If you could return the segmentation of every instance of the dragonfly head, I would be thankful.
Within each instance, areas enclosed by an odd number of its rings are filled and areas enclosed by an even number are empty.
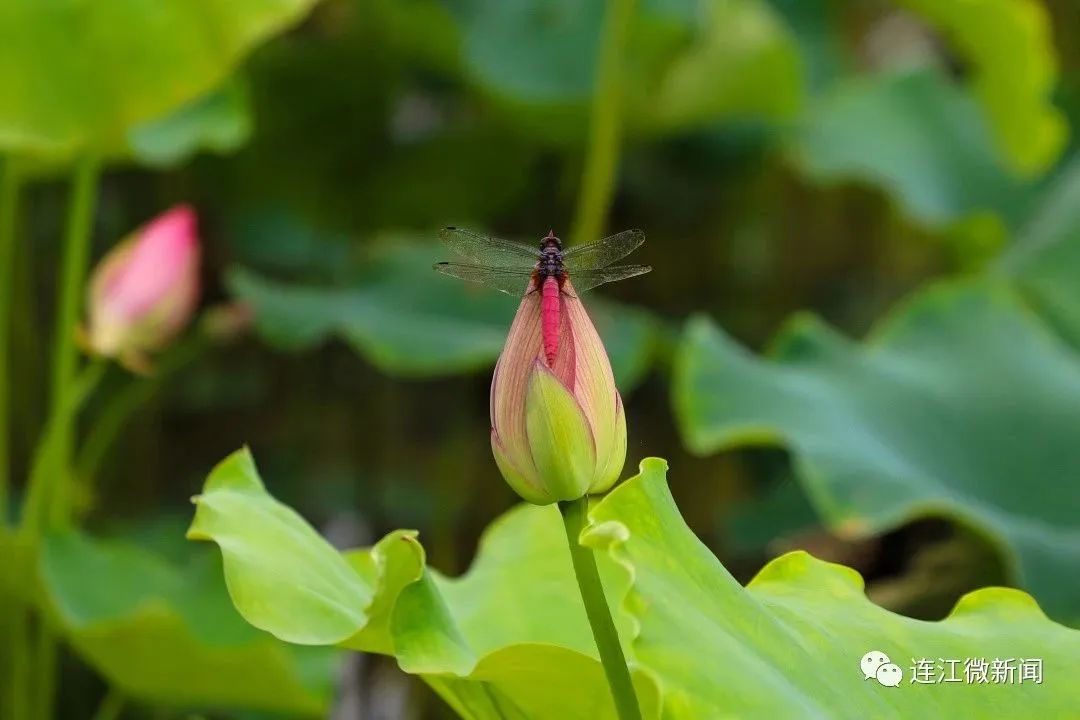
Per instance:
[[[549,233],[541,240],[541,250],[553,247],[561,251],[562,247],[560,239],[554,235],[554,231],[549,229]]]

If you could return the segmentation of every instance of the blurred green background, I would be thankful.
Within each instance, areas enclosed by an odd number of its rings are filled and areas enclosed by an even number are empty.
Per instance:
[[[573,242],[639,226],[648,240],[632,259],[655,271],[595,292],[590,307],[607,345],[626,404],[630,442],[625,476],[647,455],[668,458],[672,491],[690,525],[739,579],[748,580],[770,557],[797,547],[860,570],[872,599],[900,613],[935,620],[973,587],[1005,583],[1028,589],[1059,622],[1080,623],[1080,499],[1076,425],[1080,387],[1080,162],[1074,140],[1080,116],[1080,7],[1067,0],[611,0],[342,0],[238,3],[226,13],[175,4],[115,3],[76,10],[5,0],[0,28],[0,146],[24,173],[11,305],[11,464],[17,498],[45,419],[47,367],[67,185],[62,168],[89,149],[108,158],[94,219],[95,260],[127,232],[177,201],[197,208],[204,245],[204,309],[237,299],[253,310],[253,321],[220,343],[193,329],[164,354],[155,377],[141,380],[113,367],[83,415],[80,511],[91,536],[123,538],[179,568],[210,562],[213,551],[182,540],[194,494],[215,462],[247,443],[272,491],[343,546],[368,543],[397,527],[418,528],[436,568],[455,575],[467,569],[482,528],[515,501],[489,456],[487,408],[489,376],[516,304],[502,295],[434,276],[439,226],[458,225],[530,242],[552,229]],[[446,717],[449,712],[424,686],[381,657],[353,658],[336,670],[323,658],[307,671],[344,688],[338,717]],[[77,630],[60,663],[57,717],[88,718],[124,664],[108,664]],[[252,711],[162,693],[128,697],[122,718],[257,717]],[[153,63],[129,53],[160,45]],[[248,33],[244,12],[266,21]]]

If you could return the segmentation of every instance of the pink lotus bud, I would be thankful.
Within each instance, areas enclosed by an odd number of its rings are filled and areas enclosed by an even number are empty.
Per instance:
[[[542,293],[532,290],[522,299],[494,373],[490,397],[491,441],[496,463],[507,482],[524,500],[542,505],[604,491],[614,484],[622,470],[626,452],[626,426],[623,408],[604,346],[568,279],[560,296],[558,342],[545,353],[542,329]]]
[[[147,368],[146,353],[162,348],[185,327],[198,302],[200,249],[197,236],[196,217],[190,206],[180,205],[159,216],[124,240],[106,255],[94,271],[89,288],[89,328],[86,334],[86,343],[91,351],[104,356],[118,359],[129,368],[140,370]]]

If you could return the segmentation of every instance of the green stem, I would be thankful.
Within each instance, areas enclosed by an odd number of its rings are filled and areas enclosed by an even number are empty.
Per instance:
[[[576,500],[560,502],[559,507],[563,519],[573,565],[585,609],[620,720],[641,720],[641,714],[621,644],[605,596],[593,550],[580,544],[579,538],[585,526],[588,507],[588,496]]]
[[[93,483],[107,454],[130,417],[151,399],[161,388],[168,377],[200,356],[207,348],[210,341],[203,330],[195,335],[182,341],[162,357],[152,375],[132,380],[121,390],[109,398],[100,413],[96,414],[78,453],[75,463],[75,476],[89,488]]]
[[[42,332],[38,322],[37,299],[35,292],[33,247],[30,241],[16,242],[13,272],[11,332],[11,403],[11,448],[31,448],[44,423],[44,393],[38,391],[44,389],[48,370],[47,363],[41,363],[43,342],[48,340],[47,333]]]
[[[12,718],[30,717],[31,705],[30,689],[31,685],[30,650],[31,643],[30,620],[31,616],[28,607],[16,598],[12,619],[10,687],[11,693],[9,706]]]
[[[60,453],[65,437],[69,436],[79,409],[101,379],[107,366],[103,360],[97,359],[85,368],[71,385],[66,405],[58,409],[47,425],[37,448],[22,516],[23,524],[20,528],[24,540],[36,551],[44,529],[61,521],[58,517],[48,518],[49,510],[57,505],[56,495],[64,491],[69,481],[70,470]],[[49,618],[43,614],[38,614],[36,632],[26,634],[16,642],[17,669],[23,676],[29,699],[22,702],[32,708],[31,714],[16,717],[35,717],[45,720],[51,719],[55,692],[57,660],[57,636]],[[16,621],[29,626],[31,614],[24,610]]]
[[[13,160],[0,163],[0,533],[5,530],[9,516],[9,488],[11,464],[10,415],[10,395],[12,366],[10,360],[11,320],[14,309],[12,298],[13,266],[15,243],[15,223],[19,184]],[[0,714],[9,713],[15,718],[23,708],[25,696],[19,683],[25,681],[27,667],[21,651],[26,647],[21,642],[23,609],[17,599],[0,596],[0,637],[5,640],[6,647],[0,647]]]
[[[120,716],[126,701],[124,696],[115,688],[110,688],[102,700],[91,720],[117,720]]]
[[[46,425],[37,447],[30,475],[29,487],[23,507],[22,522],[20,530],[29,543],[35,546],[45,528],[63,521],[53,514],[60,500],[56,495],[67,491],[71,472],[65,452],[79,410],[104,375],[107,365],[103,359],[97,358],[84,368],[68,389],[65,406],[56,409]]]
[[[33,675],[31,679],[34,684],[33,698],[35,715],[40,720],[49,720],[53,718],[58,649],[56,632],[44,614],[38,613],[39,624],[37,631]]]
[[[50,414],[50,422],[65,416],[65,409],[72,405],[71,398],[74,388],[78,359],[78,352],[75,342],[81,300],[84,294],[84,282],[90,251],[92,224],[99,170],[97,158],[88,158],[79,162],[75,170],[68,216],[54,337]],[[69,466],[73,434],[73,427],[70,419],[57,428],[57,467],[67,470]],[[68,486],[61,478],[49,500],[49,519],[62,524],[68,513],[66,492]]]
[[[12,305],[12,292],[16,217],[19,194],[19,179],[13,160],[9,159],[0,166],[0,527],[4,526],[8,519],[10,473],[11,469],[10,446],[10,377],[11,373],[10,344]]]
[[[97,363],[88,368],[85,376],[77,378],[78,358],[75,337],[90,250],[93,213],[95,204],[99,164],[96,158],[85,158],[75,168],[69,204],[53,341],[52,378],[48,427],[39,443],[24,505],[21,530],[28,534],[32,546],[36,547],[45,528],[64,524],[69,513],[70,459],[78,408],[101,376],[105,364]],[[36,639],[32,676],[35,681],[33,698],[35,715],[44,720],[52,717],[57,654],[56,637],[46,617],[38,616],[41,621]]]
[[[635,11],[635,0],[609,0],[604,21],[592,109],[588,143],[581,189],[571,233],[572,243],[579,243],[594,240],[601,234],[614,190],[621,131],[621,105],[623,94],[623,60]]]

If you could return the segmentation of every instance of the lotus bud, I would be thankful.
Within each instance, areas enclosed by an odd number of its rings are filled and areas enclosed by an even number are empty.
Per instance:
[[[89,327],[84,333],[84,343],[91,352],[118,360],[131,370],[146,371],[149,367],[148,353],[161,349],[185,327],[198,303],[200,251],[194,212],[188,206],[178,206],[159,216],[124,240],[106,255],[94,270],[89,287]]]
[[[522,299],[494,373],[490,396],[491,442],[496,463],[507,482],[524,499],[539,506],[608,490],[620,475],[626,455],[626,427],[624,411],[605,348],[569,280],[565,281],[560,299],[558,338],[553,355],[545,350],[542,334],[541,293],[532,288]]]

